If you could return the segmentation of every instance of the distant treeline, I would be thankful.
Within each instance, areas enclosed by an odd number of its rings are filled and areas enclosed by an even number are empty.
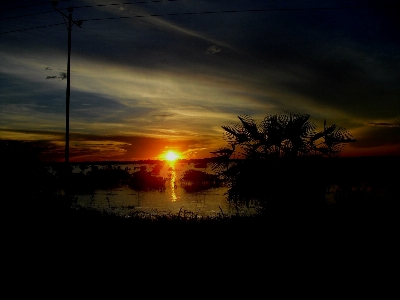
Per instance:
[[[382,171],[385,170],[390,170],[400,166],[400,155],[398,156],[374,156],[352,157],[321,158],[327,163],[334,166],[338,166],[337,164],[344,168],[351,166],[361,170],[367,170],[368,174],[372,170]],[[83,164],[92,165],[114,165],[137,164],[143,164],[156,165],[168,162],[164,160],[154,160],[148,159],[146,160],[140,160],[108,161],[93,161],[71,162],[69,163],[73,165]],[[181,164],[199,164],[212,163],[218,161],[219,157],[210,157],[212,158],[194,159],[179,159],[174,163]],[[53,164],[62,164],[65,162],[44,162],[42,163],[50,165]],[[241,161],[244,159],[230,159],[230,162]]]
[[[116,160],[106,161],[85,161],[69,162],[72,164],[85,164],[92,165],[90,164],[103,165],[112,165],[139,164],[150,164],[148,165],[161,164],[168,163],[168,161],[164,160],[160,160],[148,159],[146,160],[126,160],[120,161]],[[181,163],[188,164],[193,164],[191,163],[198,164],[211,163],[221,160],[217,157],[209,157],[211,158],[193,159],[177,159],[174,163],[183,164]],[[63,162],[58,162],[55,161],[51,162],[43,162],[48,164],[61,163],[65,163]],[[241,159],[231,159],[231,161],[238,161]]]
[[[342,161],[353,162],[359,164],[366,163],[370,163],[374,164],[384,162],[400,162],[400,155],[397,156],[393,155],[389,155],[387,156],[371,156],[349,157],[338,157],[332,159],[339,159]],[[84,161],[70,162],[73,164],[81,164],[79,163],[104,165],[109,164],[161,164],[167,162],[166,160],[145,159],[147,160],[126,160],[120,161],[116,160],[104,161]],[[195,163],[214,162],[220,159],[217,157],[208,157],[210,158],[192,159],[177,159],[175,163]],[[244,159],[230,159],[230,161],[240,161]],[[45,162],[47,163],[58,163],[53,161],[54,162]],[[331,160],[332,158],[325,158]],[[57,162],[62,163],[64,162]]]

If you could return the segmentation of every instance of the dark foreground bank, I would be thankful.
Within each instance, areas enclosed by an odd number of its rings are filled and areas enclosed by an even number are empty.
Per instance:
[[[106,243],[119,242],[136,244],[142,240],[151,243],[196,241],[207,242],[224,240],[234,242],[240,241],[263,242],[276,238],[299,239],[303,238],[320,239],[346,239],[350,240],[386,237],[395,233],[397,229],[398,218],[397,203],[396,199],[384,199],[364,201],[363,206],[358,202],[353,205],[328,205],[314,209],[289,208],[261,213],[253,216],[234,215],[228,216],[222,214],[210,217],[201,217],[194,214],[180,212],[175,214],[150,215],[139,212],[128,217],[124,217],[108,212],[85,208],[76,209],[71,207],[68,201],[62,196],[41,202],[28,202],[18,201],[18,204],[3,212],[3,218],[6,222],[7,226],[3,228],[8,236],[20,241],[25,239],[35,243],[35,239],[49,242],[54,240],[84,243],[99,241]]]
[[[250,217],[236,216],[199,219],[191,215],[174,214],[151,218],[136,215],[126,218],[99,211],[84,209],[76,210],[71,208],[66,200],[62,198],[41,205],[25,203],[23,210],[3,210],[2,257],[6,263],[3,272],[11,281],[33,283],[35,288],[43,292],[49,284],[61,286],[57,291],[63,293],[78,289],[81,294],[81,285],[91,291],[94,286],[96,292],[102,292],[113,283],[112,292],[134,288],[134,292],[141,291],[141,286],[138,281],[155,288],[166,282],[179,286],[178,290],[191,287],[191,291],[216,286],[226,292],[224,286],[229,286],[228,290],[236,294],[236,283],[247,291],[264,290],[265,284],[273,281],[284,285],[288,289],[292,289],[289,283],[305,282],[314,285],[318,282],[342,286],[364,277],[375,285],[377,278],[386,278],[397,256],[398,216],[391,200],[384,203],[350,207],[328,206],[317,211],[292,210],[276,211]]]

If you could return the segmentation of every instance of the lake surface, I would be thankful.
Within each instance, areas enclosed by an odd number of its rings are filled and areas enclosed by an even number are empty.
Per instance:
[[[106,189],[97,189],[89,193],[80,193],[71,195],[75,198],[75,206],[80,207],[91,208],[116,213],[120,215],[126,216],[135,212],[142,212],[150,214],[169,214],[186,213],[195,214],[198,216],[215,216],[220,214],[229,215],[239,212],[242,214],[252,214],[256,211],[252,208],[243,208],[238,211],[234,206],[230,205],[225,194],[229,188],[224,185],[217,187],[209,188],[198,191],[190,191],[182,184],[181,179],[182,173],[189,169],[198,170],[210,174],[214,174],[209,164],[200,167],[194,163],[183,163],[177,162],[173,163],[163,162],[162,168],[159,171],[158,175],[166,179],[164,189],[142,191],[133,189],[128,186],[120,186],[116,188]],[[131,174],[144,166],[150,171],[155,165],[145,164],[121,164],[117,167],[127,171],[128,169]],[[82,172],[78,165],[74,165],[74,172]],[[97,165],[98,168],[104,168],[104,165]]]

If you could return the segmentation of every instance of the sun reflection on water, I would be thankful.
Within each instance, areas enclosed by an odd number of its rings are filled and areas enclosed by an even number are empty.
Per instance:
[[[171,193],[171,198],[172,202],[174,202],[178,200],[178,198],[176,192],[177,185],[176,181],[177,181],[175,168],[175,164],[174,163],[170,163],[169,172],[168,171],[169,177],[169,182]]]

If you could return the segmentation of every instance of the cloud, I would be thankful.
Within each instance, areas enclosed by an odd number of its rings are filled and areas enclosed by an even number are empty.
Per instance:
[[[214,54],[218,53],[222,51],[222,48],[215,45],[211,45],[213,46],[209,46],[205,52],[207,54]]]
[[[398,122],[397,124],[393,123],[377,122],[370,122],[365,124],[370,125],[384,127],[400,127],[400,125]]]
[[[72,132],[70,135],[70,161],[122,161],[152,159],[162,159],[162,155],[166,149],[175,149],[183,155],[183,158],[196,158],[209,157],[212,150],[221,146],[219,143],[223,143],[222,134],[220,139],[210,136],[190,136],[171,138],[167,135],[151,136],[147,136],[130,134],[126,135],[98,134],[85,134]],[[38,144],[43,150],[41,156],[42,161],[64,161],[65,155],[65,132],[61,131],[29,130],[0,129],[0,140],[11,140],[26,141],[34,145]]]

